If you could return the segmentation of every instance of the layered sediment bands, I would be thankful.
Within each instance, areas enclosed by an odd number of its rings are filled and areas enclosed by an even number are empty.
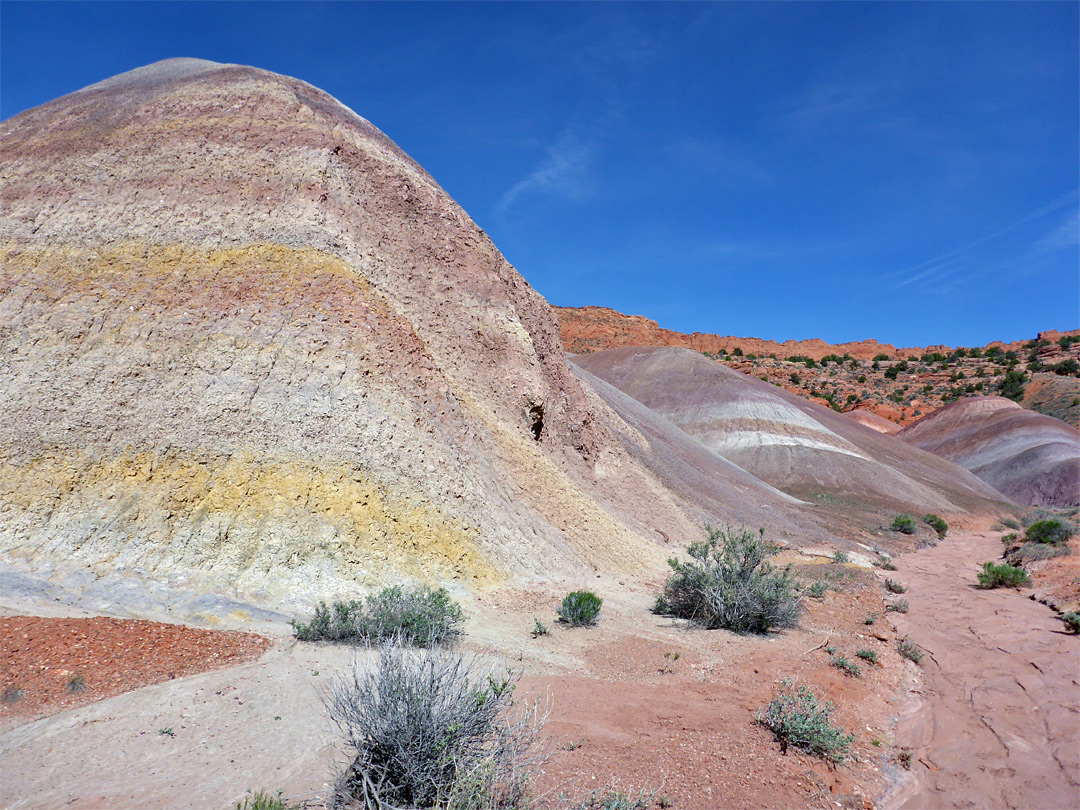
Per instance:
[[[617,416],[569,372],[551,310],[441,188],[383,134],[329,96],[299,81],[249,68],[173,59],[125,74],[2,122],[0,162],[0,388],[5,396],[1,450],[0,553],[43,569],[141,570],[146,576],[208,578],[202,588],[277,605],[356,592],[375,583],[414,578],[476,586],[502,578],[544,578],[600,569],[628,573],[658,570],[665,554],[655,529],[682,543],[699,536],[702,507],[675,493],[621,446],[612,431],[623,429]]]
[[[906,445],[842,415],[718,364],[691,350],[672,348],[627,348],[579,356],[574,362],[663,416],[721,456],[778,489],[806,500],[838,499],[860,510],[896,509],[951,512],[991,512],[1004,497],[964,469]]]
[[[2,530],[6,549],[17,556],[59,558],[99,567],[170,571],[175,566],[216,575],[248,592],[263,590],[270,571],[274,595],[312,596],[339,588],[342,578],[364,586],[401,577],[482,584],[515,570],[550,571],[585,563],[633,567],[635,536],[547,460],[532,435],[500,424],[485,404],[456,394],[414,330],[372,286],[340,259],[319,251],[264,244],[218,250],[130,241],[98,248],[3,249],[1,286],[5,356],[0,379],[10,398],[5,427]],[[509,522],[545,541],[538,545],[516,543]]]
[[[1034,413],[1007,399],[1000,397],[965,398],[936,411],[903,430],[898,437],[911,444],[959,464],[1018,503],[1036,506],[1066,507],[1080,505],[1080,436],[1074,428],[1053,417]]]

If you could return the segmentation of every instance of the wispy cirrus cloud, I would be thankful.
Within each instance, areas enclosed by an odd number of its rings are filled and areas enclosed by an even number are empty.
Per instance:
[[[898,289],[920,282],[944,283],[960,275],[970,277],[990,269],[1001,269],[1003,263],[997,262],[992,265],[978,261],[979,249],[1013,232],[1038,220],[1057,215],[1057,221],[1048,231],[1044,229],[1040,237],[1028,242],[1026,246],[1016,252],[1008,266],[1021,270],[1024,262],[1045,254],[1073,247],[1080,242],[1080,211],[1077,207],[1080,190],[1074,189],[1028,212],[1004,227],[912,266],[887,274],[885,278],[891,282],[890,289]],[[1065,216],[1061,217],[1062,210],[1067,210]]]
[[[1080,208],[1074,207],[1061,221],[1036,243],[1036,249],[1042,252],[1050,253],[1071,248],[1080,244]]]
[[[532,196],[552,196],[569,200],[579,200],[586,196],[590,189],[589,175],[591,159],[596,149],[593,145],[583,142],[574,132],[568,131],[563,133],[555,143],[547,148],[545,157],[532,171],[502,194],[495,207],[495,213],[502,217],[520,198]]]

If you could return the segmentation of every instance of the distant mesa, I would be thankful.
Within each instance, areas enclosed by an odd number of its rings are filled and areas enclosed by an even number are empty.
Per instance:
[[[904,349],[870,340],[832,345],[818,339],[775,341],[700,333],[686,334],[660,328],[656,322],[641,316],[626,315],[605,307],[587,306],[583,307],[553,307],[559,319],[563,345],[568,352],[579,354],[615,348],[637,346],[667,346],[688,348],[700,352],[741,351],[762,355],[775,354],[779,356],[802,355],[818,360],[828,355],[847,352],[858,359],[870,359],[881,353],[891,356],[904,356],[918,350]]]
[[[965,398],[946,406],[904,429],[897,436],[908,443],[951,460],[969,470],[1015,502],[1032,506],[1069,507],[1080,505],[1080,436],[1074,428],[1052,417],[1034,413],[1005,398],[997,397]]]
[[[933,352],[948,354],[954,348],[943,345],[901,348],[872,339],[834,344],[819,339],[791,340],[781,342],[750,337],[724,336],[698,332],[689,334],[661,328],[656,321],[637,315],[626,315],[609,308],[598,306],[552,307],[558,317],[564,347],[569,353],[580,354],[616,348],[638,346],[667,346],[687,348],[710,353],[741,351],[746,354],[783,357],[795,355],[819,360],[830,355],[848,355],[860,360],[870,360],[882,354],[892,359],[910,358]],[[1065,332],[1049,330],[1038,334],[1038,338],[1052,343],[1062,336],[1080,334],[1080,330]],[[1018,351],[1024,347],[1025,341],[1004,342],[994,341],[984,347]]]

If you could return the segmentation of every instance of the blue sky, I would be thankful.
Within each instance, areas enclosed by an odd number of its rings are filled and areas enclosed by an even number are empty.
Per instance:
[[[301,78],[329,92],[378,126],[425,167],[489,234],[526,279],[555,305],[602,305],[655,319],[667,328],[777,339],[820,337],[835,342],[872,337],[899,345],[972,345],[1080,326],[1080,55],[1080,3],[1056,3],[91,3],[3,2],[0,11],[0,117],[4,118],[116,73],[167,57],[188,56],[248,64]]]

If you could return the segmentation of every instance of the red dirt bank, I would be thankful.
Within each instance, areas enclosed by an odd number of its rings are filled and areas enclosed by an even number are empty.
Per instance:
[[[0,707],[0,727],[10,727],[14,719],[46,715],[129,691],[142,686],[255,660],[273,643],[269,639],[249,633],[204,630],[169,624],[100,617],[63,619],[19,616],[0,618],[0,689],[7,695]],[[83,688],[74,690],[68,685],[81,676]]]

